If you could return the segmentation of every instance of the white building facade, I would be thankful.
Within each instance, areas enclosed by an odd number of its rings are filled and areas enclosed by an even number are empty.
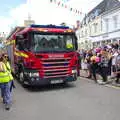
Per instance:
[[[99,46],[110,43],[113,43],[120,42],[120,2],[117,0],[104,0],[91,11],[86,15],[81,24],[81,26],[77,31],[76,33],[78,38],[78,43],[79,49],[88,49]]]
[[[96,44],[103,44],[114,43],[118,42],[119,44],[120,40],[120,8],[117,8],[106,12],[101,15],[101,33],[103,33],[96,36],[93,36],[93,43]]]
[[[76,34],[78,38],[78,41],[79,49],[83,48],[84,49],[89,49],[93,48],[93,44],[94,46],[99,43],[97,41],[99,35],[103,34],[102,33],[102,21],[101,16],[98,16],[94,18],[95,19],[91,21],[81,27],[77,30]]]

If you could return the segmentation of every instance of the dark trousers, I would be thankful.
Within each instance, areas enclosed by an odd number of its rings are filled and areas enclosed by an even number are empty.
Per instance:
[[[91,63],[91,74],[93,75],[94,79],[94,80],[98,80],[96,79],[96,75],[98,68],[97,63],[93,63],[92,65]]]
[[[107,76],[108,72],[107,74],[108,70],[108,67],[100,67],[99,72],[103,79],[103,82],[106,82],[107,80],[107,78],[108,74]]]
[[[11,104],[12,100],[10,89],[11,83],[11,81],[7,83],[2,83],[0,84],[1,92],[1,97],[3,98],[3,102],[6,104]]]
[[[117,80],[116,78],[116,83],[119,83],[120,75],[120,73],[118,73],[116,76]],[[120,69],[118,69],[117,72],[119,72],[120,72]]]

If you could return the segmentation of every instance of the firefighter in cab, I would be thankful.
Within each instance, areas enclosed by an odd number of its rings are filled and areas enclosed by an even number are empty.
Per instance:
[[[74,48],[73,47],[72,43],[67,43],[66,46],[66,48],[70,49]]]
[[[8,68],[5,62],[5,59],[3,55],[1,53],[0,56],[0,84],[1,92],[1,96],[3,100],[3,104],[5,105],[5,109],[7,110],[11,110],[10,109],[12,102],[11,91],[10,91],[12,84],[12,82],[13,78],[11,73],[9,69],[8,71]]]

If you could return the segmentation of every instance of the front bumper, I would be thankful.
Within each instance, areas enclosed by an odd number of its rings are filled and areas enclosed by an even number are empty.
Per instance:
[[[46,85],[53,84],[62,83],[76,81],[77,79],[76,75],[72,75],[70,76],[64,77],[58,78],[60,77],[56,78],[46,78],[48,79],[44,78],[35,77],[29,78],[25,78],[24,84],[26,84],[32,86],[37,86]]]

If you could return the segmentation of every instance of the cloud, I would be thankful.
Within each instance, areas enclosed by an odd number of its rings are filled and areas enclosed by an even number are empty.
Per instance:
[[[15,8],[11,9],[10,13],[9,11],[10,17],[0,17],[0,24],[3,26],[2,29],[0,27],[0,31],[9,31],[11,26],[12,27],[13,27],[17,25],[22,25],[24,24],[24,20],[28,19],[28,11],[29,11],[33,20],[35,20],[36,24],[59,24],[63,22],[65,22],[71,25],[74,25],[77,19],[81,20],[83,17],[85,12],[86,14],[89,11],[98,4],[98,3],[103,0],[83,0],[85,1],[79,0],[70,0],[67,2],[65,2],[66,5],[70,7],[75,8],[79,10],[83,13],[82,15],[78,15],[75,13],[70,11],[70,9],[63,8],[54,3],[50,3],[50,0],[29,0],[29,6],[26,4],[22,4],[18,6]]]
[[[10,30],[12,22],[13,22],[12,19],[6,17],[0,16],[0,24],[1,28],[0,26],[0,32],[8,32]]]
[[[10,13],[15,22],[15,24],[23,25],[23,21],[27,19],[28,17],[28,11],[29,11],[33,20],[38,24],[60,24],[62,22],[68,22],[69,24],[73,24],[73,21],[76,21],[76,15],[72,13],[67,9],[60,7],[53,3],[50,3],[49,0],[45,0],[41,2],[40,0],[31,0],[31,1],[28,8],[27,4],[23,4],[18,7],[13,9]]]
[[[10,11],[10,15],[14,22],[14,25],[23,25],[25,19],[26,21],[28,12],[26,11],[28,11],[27,4],[22,4],[18,6],[19,7],[14,8]]]

